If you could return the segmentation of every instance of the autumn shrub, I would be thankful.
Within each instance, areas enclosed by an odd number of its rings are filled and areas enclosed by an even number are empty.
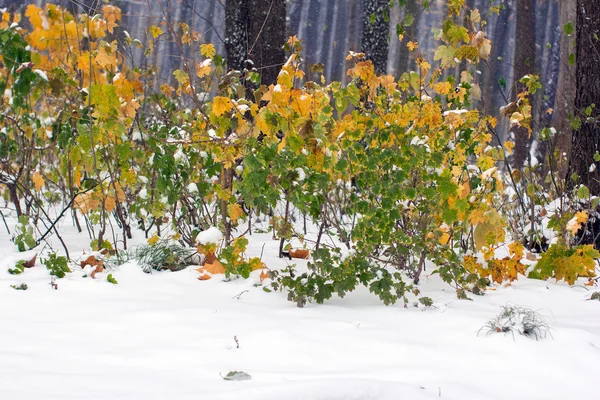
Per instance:
[[[267,215],[271,231],[279,241],[279,257],[283,256],[287,241],[304,234],[293,219],[296,212],[319,230],[307,272],[293,267],[271,272],[273,289],[287,290],[290,299],[300,305],[313,300],[321,302],[364,285],[388,304],[405,299],[426,272],[439,274],[464,299],[469,291],[481,295],[489,284],[515,280],[524,270],[522,245],[512,244],[508,258],[498,259],[495,251],[507,242],[520,242],[521,237],[506,235],[512,226],[503,193],[508,181],[499,162],[506,161],[504,150],[493,144],[497,119],[481,114],[472,104],[481,98],[477,68],[490,54],[491,43],[484,35],[485,22],[478,10],[452,6],[436,36],[441,42],[431,61],[411,47],[417,68],[400,76],[376,75],[372,64],[361,53],[349,53],[349,83],[327,82],[315,68],[316,81],[306,80],[300,40],[291,36],[285,47],[290,55],[274,84],[249,90],[247,81],[256,81],[256,72],[227,71],[223,58],[184,23],[147,27],[147,46],[125,34],[121,45],[114,39],[121,15],[119,8],[105,4],[98,16],[73,15],[57,5],[27,6],[28,30],[19,25],[21,15],[3,15],[0,30],[3,86],[13,88],[12,99],[2,97],[4,130],[0,134],[2,193],[21,216],[44,222],[50,235],[58,220],[70,212],[74,225],[102,248],[108,240],[115,251],[127,248],[133,225],[143,230],[150,243],[131,252],[149,269],[181,269],[187,262],[189,249],[197,245],[197,234],[213,226],[225,234],[220,249],[197,248],[217,259],[219,273],[247,277],[254,269],[265,268],[260,258],[247,258],[245,233],[253,233],[252,217]],[[183,61],[167,81],[160,81],[154,60],[157,42],[168,38],[197,57]],[[516,124],[527,126],[532,118],[529,100],[540,83],[531,75],[506,116]],[[145,63],[133,65],[122,56],[142,46]],[[523,231],[525,214],[540,202],[533,198],[515,217]],[[39,244],[33,237],[21,240],[23,249]],[[336,237],[325,244],[324,236]]]

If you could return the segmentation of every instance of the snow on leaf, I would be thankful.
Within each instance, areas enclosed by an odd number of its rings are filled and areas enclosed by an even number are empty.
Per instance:
[[[231,371],[226,375],[221,377],[225,380],[232,381],[239,381],[250,380],[251,376],[247,373],[242,371]]]

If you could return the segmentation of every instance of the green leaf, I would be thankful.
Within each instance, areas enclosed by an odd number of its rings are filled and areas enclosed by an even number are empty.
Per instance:
[[[247,373],[243,371],[231,371],[226,375],[221,377],[225,380],[232,381],[239,381],[250,380],[251,376]]]
[[[570,21],[562,27],[565,34],[570,35],[574,33],[574,24]]]
[[[584,185],[581,185],[578,190],[577,194],[579,199],[588,199],[590,195],[589,189]]]

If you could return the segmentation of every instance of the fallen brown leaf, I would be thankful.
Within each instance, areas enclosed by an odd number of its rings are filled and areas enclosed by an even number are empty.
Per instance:
[[[261,272],[260,277],[260,282],[262,283],[265,279],[269,279],[270,278],[270,274],[269,274],[268,270],[265,269]]]
[[[31,268],[35,265],[37,257],[37,254],[35,254],[32,259],[24,263],[23,266],[26,268]]]
[[[296,249],[294,250],[290,250],[289,253],[292,258],[304,259],[308,259],[310,254],[310,251],[307,249]]]
[[[225,268],[221,263],[219,260],[215,259],[214,262],[210,263],[205,263],[203,267],[203,270],[212,274],[224,274],[225,272]]]
[[[104,270],[102,262],[101,264],[98,264],[95,268],[90,274],[91,278],[95,279],[95,277],[96,273],[103,272]]]
[[[92,266],[103,265],[103,261],[96,258],[95,256],[91,255],[88,258],[80,262],[81,269],[88,265]]]

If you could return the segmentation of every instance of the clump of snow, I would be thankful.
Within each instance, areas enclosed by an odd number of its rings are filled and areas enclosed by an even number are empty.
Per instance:
[[[298,181],[301,182],[305,180],[306,179],[306,175],[305,170],[299,167],[295,169],[298,174]]]
[[[414,146],[420,146],[425,144],[426,142],[421,138],[417,136],[414,136],[410,144]]]
[[[217,228],[212,226],[206,230],[201,232],[197,235],[196,240],[199,244],[204,245],[211,244],[209,243],[214,243],[214,244],[218,243],[223,239],[223,235],[221,231]]]
[[[198,192],[198,188],[196,184],[197,183],[191,182],[187,187],[188,192],[190,193],[194,193]]]
[[[482,180],[486,180],[492,177],[495,172],[496,172],[497,168],[498,167],[493,167],[485,171],[481,174],[481,178]]]
[[[32,71],[42,79],[45,81],[48,81],[48,79],[47,75],[44,71],[37,69],[35,69]]]
[[[463,114],[468,112],[468,110],[464,109],[458,109],[454,110],[448,110],[443,113],[443,116],[447,116],[451,114],[455,114],[458,115]]]

